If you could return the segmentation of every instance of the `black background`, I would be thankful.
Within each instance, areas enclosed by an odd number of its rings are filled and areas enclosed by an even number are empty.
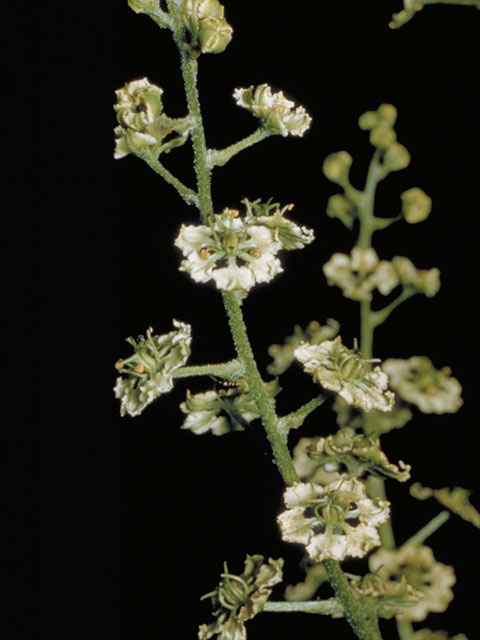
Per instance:
[[[144,164],[132,157],[113,161],[114,91],[131,79],[146,76],[164,89],[164,108],[171,117],[186,114],[176,50],[168,35],[145,16],[136,16],[123,1],[94,3],[43,2],[19,13],[13,56],[21,61],[13,101],[24,127],[13,127],[20,155],[11,179],[16,192],[15,234],[7,235],[7,279],[22,299],[12,314],[22,350],[11,349],[22,370],[17,424],[12,428],[6,491],[14,497],[7,519],[18,525],[12,531],[20,611],[10,616],[12,638],[35,638],[46,633],[53,638],[194,638],[198,623],[210,621],[209,605],[198,598],[215,586],[224,561],[240,573],[246,552],[286,558],[286,583],[301,580],[299,547],[281,542],[275,520],[281,508],[282,485],[259,427],[221,438],[196,436],[180,430],[184,382],[138,418],[120,418],[113,394],[114,362],[130,351],[123,339],[153,325],[160,334],[170,331],[172,317],[193,324],[192,364],[227,360],[235,355],[219,294],[211,285],[197,285],[177,269],[180,257],[172,242],[182,221],[196,222],[196,212]],[[226,14],[236,33],[225,54],[201,56],[199,83],[209,147],[221,148],[252,132],[257,122],[231,99],[234,88],[266,82],[306,107],[314,121],[305,138],[270,138],[214,171],[214,210],[238,206],[243,196],[295,203],[294,220],[316,229],[315,244],[282,257],[285,271],[267,286],[254,288],[243,308],[261,370],[268,364],[267,346],[290,334],[294,325],[334,317],[341,322],[344,341],[351,344],[358,331],[358,306],[325,283],[321,267],[334,251],[349,252],[355,237],[324,213],[328,197],[339,190],[320,173],[324,157],[343,148],[353,155],[352,182],[361,189],[372,149],[356,121],[363,111],[389,101],[398,107],[397,135],[413,155],[409,169],[392,175],[378,188],[378,215],[396,215],[401,191],[419,185],[433,198],[433,214],[421,225],[396,224],[376,238],[380,256],[407,255],[420,267],[440,267],[443,287],[432,300],[419,295],[405,303],[377,333],[374,354],[381,358],[428,354],[437,366],[449,365],[464,387],[465,406],[454,416],[416,415],[410,425],[383,438],[390,459],[412,463],[413,478],[431,486],[478,486],[474,401],[478,355],[477,334],[478,99],[474,98],[479,16],[473,8],[430,6],[397,32],[386,27],[401,1],[323,3],[318,15],[312,3],[225,1]],[[476,529],[454,517],[431,540],[438,559],[457,570],[456,597],[445,615],[432,615],[424,625],[474,637],[475,627],[471,615]],[[249,638],[306,636],[313,632],[340,639],[353,637],[345,623],[311,616],[265,614],[248,623]],[[438,512],[436,504],[411,500],[406,486],[389,484],[395,530],[400,543]],[[315,394],[313,382],[297,368],[286,374],[278,409],[287,413]],[[189,144],[165,157],[168,168],[193,187]],[[307,421],[301,435],[329,434],[336,426],[326,405]],[[348,561],[346,570],[363,572],[365,561]],[[383,623],[384,638],[395,638],[392,623]],[[196,380],[187,386],[195,392],[209,387]]]

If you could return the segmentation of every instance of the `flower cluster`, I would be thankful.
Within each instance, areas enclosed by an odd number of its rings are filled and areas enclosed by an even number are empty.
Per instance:
[[[389,411],[393,408],[394,394],[387,390],[388,382],[388,376],[377,366],[372,369],[370,364],[373,360],[365,360],[354,350],[350,350],[342,344],[340,335],[334,340],[327,340],[318,345],[303,344],[295,349],[295,356],[304,366],[305,371],[312,374],[315,381],[319,383],[325,388],[336,392],[349,404],[360,407],[365,411],[369,411],[375,408],[384,411]]]
[[[336,285],[342,289],[345,297],[360,301],[368,301],[372,299],[372,292],[376,289],[383,295],[388,295],[399,285],[411,287],[431,298],[440,288],[439,270],[435,268],[427,270],[418,270],[407,257],[395,256],[391,262],[379,259],[377,254],[373,248],[363,249],[355,246],[351,252],[350,256],[342,253],[335,253],[323,267],[324,273],[330,286]]]
[[[199,627],[198,640],[207,640],[218,633],[219,640],[246,640],[246,633],[245,622],[252,618],[260,612],[271,593],[273,586],[282,580],[283,559],[268,559],[268,564],[264,562],[264,557],[260,555],[247,555],[243,573],[239,575],[234,575],[229,572],[226,565],[220,584],[213,592],[205,595],[202,599],[210,597],[212,601],[213,613],[216,620],[208,625],[204,624]]]
[[[210,432],[215,435],[223,435],[230,432],[243,430],[252,421],[260,417],[255,400],[248,389],[248,384],[241,378],[235,386],[226,389],[212,390],[192,395],[187,391],[186,401],[181,404],[180,408],[187,416],[181,428],[189,430],[198,435]],[[281,390],[276,379],[264,384],[268,395],[272,399]]]
[[[267,367],[268,372],[274,375],[279,375],[285,372],[295,360],[294,350],[302,343],[307,342],[311,344],[319,344],[324,341],[335,337],[338,332],[340,324],[332,318],[328,318],[325,325],[320,325],[319,321],[311,321],[304,331],[299,325],[294,326],[294,334],[286,338],[283,345],[273,344],[268,348],[269,355],[273,358],[273,362]]]
[[[121,400],[120,412],[122,416],[128,414],[133,417],[141,414],[145,407],[162,394],[171,390],[173,386],[172,374],[175,370],[184,365],[190,355],[191,331],[190,325],[173,319],[176,329],[168,334],[158,335],[153,335],[153,329],[147,329],[146,337],[140,335],[137,340],[131,337],[127,338],[127,342],[133,346],[134,354],[128,358],[118,361],[115,366],[122,375],[118,377],[114,389],[116,398]]]
[[[392,171],[397,171],[406,168],[410,162],[410,155],[407,149],[396,140],[396,134],[393,128],[397,118],[397,111],[393,104],[381,104],[376,111],[368,111],[361,115],[358,122],[360,129],[370,131],[370,142],[378,151],[382,160],[382,167],[385,173]]]
[[[191,123],[186,119],[171,119],[164,114],[162,99],[163,90],[159,87],[150,83],[146,77],[126,83],[123,88],[116,91],[117,102],[114,106],[119,124],[115,129],[116,141],[114,156],[117,160],[131,153],[140,153],[147,149],[157,155],[163,152],[168,152],[174,147],[181,145],[187,140]],[[164,142],[165,138],[174,132],[178,134]]]
[[[343,477],[324,487],[311,483],[297,483],[287,488],[284,494],[284,498],[287,509],[278,516],[278,520],[284,541],[303,543],[311,559],[318,563],[329,558],[341,561],[347,556],[362,557],[371,549],[381,543],[377,527],[389,518],[389,503],[378,499],[372,500],[368,498],[363,484],[354,478]]]
[[[453,593],[450,588],[455,582],[455,575],[452,567],[440,563],[435,560],[432,550],[425,545],[406,544],[397,550],[390,550],[383,548],[374,553],[369,559],[370,570],[375,573],[385,582],[398,583],[405,577],[408,584],[416,590],[423,592],[423,597],[415,604],[403,610],[399,617],[407,620],[418,621],[424,620],[430,612],[444,612],[453,598]]]
[[[224,18],[224,7],[216,0],[184,0],[183,4],[182,13],[183,22],[191,35],[191,46],[195,48],[199,47],[202,53],[219,53],[223,52],[231,41],[233,29]]]
[[[309,127],[312,119],[302,106],[295,108],[295,103],[287,99],[282,91],[274,93],[268,84],[262,84],[256,87],[252,85],[248,88],[237,88],[234,92],[233,96],[239,106],[243,107],[250,111],[261,121],[263,126],[285,137],[289,135],[302,136]]]
[[[180,270],[185,271],[197,282],[206,282],[213,279],[219,289],[248,291],[257,283],[269,281],[283,269],[276,255],[280,249],[300,248],[313,241],[313,232],[305,227],[300,227],[282,216],[289,207],[281,209],[277,208],[273,214],[262,216],[253,215],[247,211],[246,216],[240,217],[238,210],[226,208],[221,214],[214,214],[210,221],[210,225],[182,225],[178,236],[175,241],[175,245],[180,248],[186,258],[181,264]]]
[[[461,396],[462,388],[457,379],[451,376],[451,370],[447,366],[438,371],[433,365],[429,358],[422,356],[413,356],[407,360],[390,358],[383,363],[382,367],[389,377],[391,386],[401,398],[407,402],[415,405],[424,413],[434,413],[439,414],[456,412],[464,404]]]

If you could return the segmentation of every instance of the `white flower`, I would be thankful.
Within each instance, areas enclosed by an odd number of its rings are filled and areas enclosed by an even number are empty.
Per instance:
[[[117,370],[128,377],[118,377],[114,388],[116,398],[121,400],[120,412],[122,416],[128,414],[133,417],[141,414],[144,408],[162,394],[171,390],[173,386],[172,374],[174,370],[184,365],[190,353],[191,331],[190,325],[173,319],[176,330],[164,335],[154,336],[150,327],[146,333],[146,337],[140,335],[137,340],[128,337],[127,341],[136,349],[133,355],[116,363]]]
[[[407,544],[396,550],[390,550],[383,548],[378,551],[369,558],[369,564],[370,570],[386,582],[398,582],[405,576],[408,583],[416,590],[423,592],[423,598],[417,603],[405,608],[398,617],[405,620],[421,621],[425,619],[430,612],[444,612],[453,598],[453,593],[450,588],[456,581],[454,572],[452,567],[440,563],[435,560],[432,550],[425,545]]]
[[[307,234],[308,229],[299,227],[281,216],[285,209],[272,215],[261,216],[251,215],[251,208],[245,217],[239,217],[239,211],[227,208],[220,214],[214,214],[209,225],[182,225],[174,244],[180,248],[185,257],[179,269],[185,271],[197,282],[206,282],[213,279],[219,289],[248,291],[257,283],[268,282],[283,270],[280,262],[276,255],[281,248],[289,249],[300,248],[313,239],[313,234]]]
[[[325,388],[337,392],[348,404],[360,407],[366,411],[376,408],[385,411],[389,411],[393,408],[394,394],[386,390],[388,385],[388,376],[377,366],[370,370],[369,360],[364,360],[359,354],[344,347],[339,336],[333,340],[324,341],[319,345],[303,344],[295,349],[295,356],[304,366],[305,371],[312,374],[315,381],[319,383]]]
[[[408,359],[388,359],[383,363],[382,368],[388,375],[390,379],[390,385],[403,400],[415,405],[424,413],[434,413],[439,414],[456,412],[463,404],[461,396],[462,388],[457,379],[451,376],[451,371],[447,366],[438,371],[426,356],[413,356]]]
[[[271,87],[265,83],[256,87],[252,86],[248,88],[237,88],[233,95],[238,105],[247,109],[260,119],[265,127],[276,131],[283,136],[291,135],[302,136],[309,127],[311,122],[311,118],[302,106],[293,110],[295,103],[287,99],[282,92],[272,93]]]
[[[350,299],[367,301],[372,299],[372,292],[376,287],[382,295],[387,295],[400,283],[399,278],[393,266],[387,261],[380,261],[374,249],[364,249],[354,246],[350,256],[340,253],[333,254],[329,261],[322,267],[329,285],[336,285],[342,288],[344,295]]]
[[[287,488],[284,494],[284,498],[287,509],[278,516],[278,520],[284,541],[303,543],[312,560],[318,562],[331,558],[339,561],[348,556],[363,557],[370,549],[381,544],[377,527],[389,518],[389,502],[369,499],[363,484],[354,478],[344,477],[323,487],[312,483],[298,483]]]

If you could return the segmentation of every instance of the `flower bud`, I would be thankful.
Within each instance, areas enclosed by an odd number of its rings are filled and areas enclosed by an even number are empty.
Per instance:
[[[353,208],[351,202],[344,196],[340,194],[335,194],[329,198],[327,206],[327,215],[332,218],[339,218],[347,227],[351,229],[353,224],[354,216]]]
[[[392,145],[396,140],[396,134],[394,130],[390,127],[382,125],[379,125],[374,127],[371,131],[370,137],[370,141],[372,145],[380,149],[386,149]]]
[[[359,127],[363,130],[369,130],[374,128],[378,124],[378,120],[377,113],[373,111],[367,111],[360,116],[358,122]]]
[[[391,171],[397,171],[405,168],[409,165],[410,161],[410,155],[407,149],[402,145],[396,142],[395,142],[389,146],[385,153],[384,159],[384,163],[387,168]]]
[[[432,202],[431,198],[422,190],[416,187],[414,187],[402,193],[401,197],[403,205],[402,210],[406,221],[410,224],[418,223],[426,219],[431,212]]]
[[[231,40],[233,29],[224,18],[224,7],[216,0],[185,0],[182,11],[183,21],[185,25],[192,35],[192,46],[200,46],[202,53],[219,53],[223,52]]]
[[[397,117],[397,110],[393,104],[382,103],[377,110],[377,115],[379,120],[379,124],[391,127],[395,124]]]
[[[350,154],[345,151],[341,151],[328,155],[324,162],[322,169],[325,176],[330,180],[338,184],[345,184],[348,180],[348,173],[353,160]]]
[[[210,18],[205,18],[200,23],[199,36],[201,49],[202,53],[222,53],[228,45],[232,37],[232,28],[224,19]]]

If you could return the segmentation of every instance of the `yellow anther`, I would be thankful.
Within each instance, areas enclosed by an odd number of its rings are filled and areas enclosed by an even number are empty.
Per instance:
[[[199,253],[199,257],[203,260],[207,260],[210,256],[211,255],[206,249],[202,248]]]
[[[145,368],[143,364],[141,363],[137,363],[134,368],[134,371],[139,374],[142,374],[145,370]]]

